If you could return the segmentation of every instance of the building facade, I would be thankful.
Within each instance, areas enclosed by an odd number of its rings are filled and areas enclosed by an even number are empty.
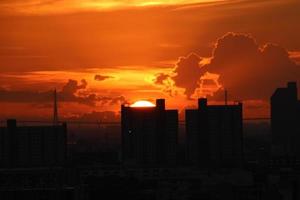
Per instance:
[[[194,165],[207,166],[238,166],[242,163],[243,155],[243,133],[242,104],[240,103],[236,105],[207,105],[207,99],[202,98],[198,100],[198,109],[190,110],[186,110],[186,123],[187,145],[187,159],[190,164]]]
[[[165,110],[165,99],[156,99],[156,106],[152,107],[133,107],[122,105],[121,110],[122,153],[122,162],[126,165],[145,165],[150,166],[171,165],[176,163],[177,142],[178,128],[178,114],[177,110]]]
[[[66,158],[67,148],[66,142],[67,138],[67,129],[66,124],[61,125],[49,126],[17,126],[16,120],[7,120],[7,127],[0,127],[0,167],[3,168],[34,167],[47,166],[54,166],[61,165],[65,162]]]
[[[300,119],[300,102],[297,95],[297,86],[296,82],[289,82],[285,88],[277,88],[271,97],[271,126],[272,136],[273,154],[277,156],[299,156],[300,152],[300,131],[299,127]]]

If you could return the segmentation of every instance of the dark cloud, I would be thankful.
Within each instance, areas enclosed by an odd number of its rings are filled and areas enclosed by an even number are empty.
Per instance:
[[[199,64],[202,59],[197,55],[193,53],[185,57],[181,57],[177,63],[174,70],[175,76],[172,77],[176,85],[177,86],[185,89],[185,93],[189,99],[195,90],[198,86],[199,77],[203,75],[204,71],[200,68],[200,64]]]
[[[117,96],[119,97],[115,97],[111,99],[110,104],[111,105],[120,104],[127,103],[127,101],[124,96]]]
[[[163,86],[163,90],[162,91],[168,94],[172,97],[176,96],[178,92],[174,88],[174,82],[172,78],[172,75],[167,74],[163,73],[158,73],[153,80],[154,83],[158,85]]]
[[[101,81],[103,81],[107,79],[114,78],[111,76],[99,75],[95,75],[94,80]]]
[[[52,100],[53,92],[51,91],[44,92],[30,91],[13,91],[4,89],[0,89],[0,101],[3,102],[14,102],[18,103],[22,102],[26,103],[30,103],[37,102],[35,103],[48,102],[51,98]]]
[[[210,52],[210,42],[228,30],[243,31],[248,31],[255,34],[262,41],[270,40],[280,43],[294,51],[299,51],[300,45],[300,28],[299,23],[300,19],[299,10],[300,0],[248,0],[222,1],[208,5],[198,4],[175,6],[161,6],[138,7],[122,10],[114,9],[109,12],[102,12],[88,11],[85,6],[83,13],[74,8],[71,0],[67,7],[75,9],[77,13],[69,14],[63,14],[59,11],[66,11],[65,7],[57,4],[50,6],[46,5],[42,7],[45,12],[35,15],[31,15],[18,13],[19,7],[15,6],[15,2],[32,6],[24,6],[30,11],[38,10],[39,4],[48,4],[53,0],[1,0],[2,8],[8,3],[9,14],[0,9],[1,44],[0,49],[1,59],[0,72],[19,72],[66,70],[79,70],[100,67],[109,67],[114,69],[118,66],[147,66],[151,68],[158,63],[170,60],[196,50],[206,57]],[[170,47],[180,46],[180,48],[164,48],[165,44]],[[50,14],[45,11],[50,9],[55,11]],[[102,25],[95,27],[95,22]],[[3,48],[16,47],[9,50]],[[275,22],[270,24],[270,19]]]
[[[94,98],[92,94],[87,96],[88,97],[81,98],[76,95],[77,90],[78,91],[86,88],[87,84],[86,80],[81,80],[81,84],[77,84],[79,83],[75,80],[71,80],[71,79],[66,83],[68,84],[64,85],[62,89],[58,94],[64,101],[74,101],[85,102],[83,101],[90,102],[88,104],[93,101],[94,101]]]
[[[154,80],[153,80],[155,84],[163,85],[165,80],[166,80],[171,76],[169,75],[164,73],[160,73],[158,74],[157,74]]]
[[[290,57],[286,49],[276,44],[269,43],[261,46],[257,44],[256,40],[252,36],[247,34],[228,33],[218,39],[213,50],[212,56],[209,63],[201,64],[202,58],[195,54],[180,58],[174,69],[176,76],[172,77],[177,87],[185,88],[185,95],[189,98],[194,94],[195,90],[207,83],[211,86],[211,82],[203,81],[201,85],[199,83],[200,78],[203,78],[206,72],[220,75],[218,81],[222,86],[228,90],[233,100],[260,99],[268,99],[276,87],[284,85],[288,81],[300,81],[300,67]],[[213,97],[219,99],[222,95],[223,91],[219,90]]]
[[[126,101],[124,96],[100,96],[97,94],[86,91],[87,83],[85,79],[81,80],[80,84],[75,80],[70,79],[63,87],[60,91],[57,92],[59,102],[70,102],[88,105],[90,106],[94,106],[98,103],[102,105],[109,105],[120,104]],[[0,101],[3,102],[26,103],[41,104],[46,104],[53,101],[53,91],[38,92],[36,91],[13,91],[0,88]]]
[[[298,81],[300,78],[300,67],[296,65],[296,63],[291,60],[287,51],[282,47],[278,45],[269,43],[262,46],[258,45],[253,37],[245,34],[228,33],[218,40],[212,56],[211,63],[205,66],[205,69],[210,72],[220,74],[220,78],[219,80],[223,87],[228,89],[234,99],[265,99],[269,98],[275,88],[286,84],[287,81]]]

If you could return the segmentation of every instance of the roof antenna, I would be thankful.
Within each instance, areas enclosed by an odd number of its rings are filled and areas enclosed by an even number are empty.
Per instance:
[[[58,125],[58,115],[57,100],[57,92],[55,87],[54,94],[54,103],[53,118],[53,125]]]

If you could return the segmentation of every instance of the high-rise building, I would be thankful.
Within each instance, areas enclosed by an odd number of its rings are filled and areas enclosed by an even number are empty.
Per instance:
[[[5,168],[28,167],[53,166],[58,166],[63,164],[66,159],[66,137],[67,131],[66,124],[61,125],[41,126],[17,126],[16,120],[7,120],[7,127],[0,127],[0,167]]]
[[[147,166],[154,166],[171,165],[176,163],[177,140],[178,130],[178,114],[177,110],[165,110],[165,99],[156,99],[156,106],[150,107],[134,107],[122,105],[121,109],[122,149],[122,160],[124,165]]]
[[[233,105],[207,105],[207,99],[203,98],[198,99],[198,109],[190,110],[192,109],[186,110],[186,120],[187,148],[187,159],[190,164],[206,167],[217,165],[230,166],[238,166],[242,163],[243,151],[243,134],[242,111],[242,104],[240,103]]]
[[[299,126],[300,120],[300,103],[297,96],[297,86],[296,82],[289,82],[285,88],[277,88],[271,97],[271,126],[272,136],[273,154],[280,156],[295,156],[300,155],[300,130]]]

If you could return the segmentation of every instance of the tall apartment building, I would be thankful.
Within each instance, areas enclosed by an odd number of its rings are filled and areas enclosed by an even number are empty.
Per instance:
[[[125,165],[142,166],[159,166],[172,165],[176,163],[177,142],[178,128],[178,114],[177,110],[165,110],[165,99],[156,99],[156,106],[150,107],[134,107],[122,105],[121,109],[122,149],[122,160]]]
[[[67,130],[66,124],[61,125],[41,126],[17,126],[16,120],[7,120],[7,127],[0,127],[0,167],[5,168],[28,167],[55,166],[61,165],[65,162],[66,158],[66,154],[67,148],[66,146]]]
[[[242,163],[243,153],[243,132],[242,109],[242,104],[240,103],[236,105],[207,105],[207,99],[202,98],[198,100],[198,109],[186,110],[186,122],[187,144],[187,159],[190,164],[209,167],[210,166],[238,166]]]
[[[273,149],[275,154],[281,156],[300,156],[300,126],[299,128],[300,120],[300,102],[298,99],[297,90],[297,86],[296,82],[289,82],[285,88],[277,88],[271,97],[271,123],[272,139]]]

